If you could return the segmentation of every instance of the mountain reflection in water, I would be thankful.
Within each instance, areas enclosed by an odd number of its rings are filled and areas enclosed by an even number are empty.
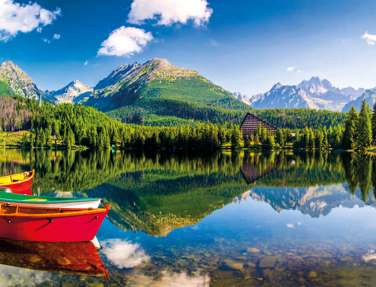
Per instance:
[[[203,157],[193,157],[188,155],[132,154],[107,151],[93,153],[87,152],[60,152],[46,151],[34,153],[21,153],[17,151],[7,151],[5,157],[0,156],[0,173],[5,174],[36,168],[36,176],[33,187],[33,193],[60,196],[81,196],[102,197],[113,207],[98,236],[103,246],[100,255],[109,272],[109,279],[83,277],[79,275],[49,274],[49,280],[67,281],[74,286],[78,286],[78,279],[106,285],[125,286],[281,286],[303,285],[316,286],[360,285],[371,286],[376,277],[373,265],[376,260],[376,211],[375,207],[376,171],[376,161],[369,157],[359,157],[349,154],[293,154],[284,152],[272,153],[221,153]]]

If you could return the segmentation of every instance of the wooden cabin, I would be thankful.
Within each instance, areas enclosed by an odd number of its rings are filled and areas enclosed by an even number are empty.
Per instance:
[[[252,160],[252,158],[246,156],[243,160],[243,163],[241,167],[241,172],[244,178],[248,184],[249,184],[253,183],[274,171],[279,165],[279,161],[278,160],[271,162],[266,161],[263,165],[257,164],[260,162],[256,159],[258,158],[253,158],[257,160]]]
[[[277,129],[276,127],[255,115],[250,113],[247,113],[242,122],[240,128],[241,126],[241,131],[244,137],[245,136],[249,136],[253,134],[254,134],[258,127],[261,127],[267,129],[270,133],[275,133]]]

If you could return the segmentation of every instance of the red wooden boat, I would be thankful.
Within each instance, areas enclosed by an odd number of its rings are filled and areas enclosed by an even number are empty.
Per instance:
[[[0,204],[0,238],[5,239],[28,241],[51,242],[75,242],[90,241],[94,238],[109,210],[110,206],[106,204],[105,208],[87,209],[69,209],[49,208],[25,207],[14,205],[6,204]]]
[[[32,171],[14,174],[6,176],[1,176],[0,179],[0,187],[3,188],[7,188],[11,190],[11,192],[15,193],[22,194],[32,195],[32,186],[33,178],[35,174],[34,170]]]
[[[37,270],[50,271],[61,271],[70,273],[104,277],[108,277],[108,272],[96,248],[92,242],[64,243],[33,242],[25,241],[16,241],[4,240],[0,242],[0,264],[5,265]]]

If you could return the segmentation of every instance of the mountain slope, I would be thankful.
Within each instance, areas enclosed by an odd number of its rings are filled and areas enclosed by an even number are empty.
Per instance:
[[[94,96],[87,101],[86,104],[97,108],[103,111],[109,112],[126,121],[136,114],[144,116],[149,116],[156,115],[161,117],[172,116],[179,118],[187,119],[210,120],[215,121],[219,114],[225,113],[229,110],[231,111],[246,109],[247,105],[237,100],[231,93],[216,85],[194,71],[177,67],[173,65],[164,59],[154,59],[141,64],[125,65],[121,66],[104,79],[97,84],[95,88]]]
[[[364,91],[364,89],[356,89],[351,87],[341,88],[334,87],[331,82],[325,79],[321,79],[317,77],[313,77],[307,81],[303,81],[297,86],[302,89],[303,89],[312,100],[316,102],[320,109],[327,109],[336,111],[340,111],[346,103],[360,96]]]
[[[272,108],[297,108],[320,109],[325,109],[333,111],[340,111],[346,103],[354,99],[362,94],[364,90],[362,89],[355,89],[351,87],[344,88],[342,89],[334,87],[328,80],[315,77],[313,77],[309,80],[303,81],[297,85],[285,85],[277,84],[268,92],[262,95],[256,96],[251,99],[251,103],[252,107],[265,109]]]
[[[370,106],[372,108],[376,102],[376,88],[372,88],[374,89],[369,89],[364,92],[361,96],[351,101],[345,105],[342,111],[344,112],[348,112],[353,106],[359,111],[360,111],[362,103],[365,99]]]
[[[285,86],[278,83],[274,85],[270,91],[266,93],[259,96],[259,97],[252,100],[251,104],[253,108],[263,109],[276,108],[301,108],[318,109],[318,106],[308,96],[305,91],[295,86]]]
[[[75,103],[79,104],[85,101],[92,96],[93,89],[79,81],[80,80],[75,80],[70,83],[66,86],[59,90],[47,92],[45,96],[45,99],[50,102],[59,104],[62,103]]]
[[[12,61],[7,61],[0,64],[0,95],[15,95],[27,98],[37,99],[43,94],[41,90],[39,90],[30,77],[16,65]]]

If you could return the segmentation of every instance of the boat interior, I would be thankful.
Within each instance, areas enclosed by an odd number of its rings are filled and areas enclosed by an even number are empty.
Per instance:
[[[5,176],[1,176],[0,179],[0,186],[3,185],[8,185],[6,184],[21,182],[33,176],[33,171],[29,171],[31,172],[26,172],[15,174]]]

